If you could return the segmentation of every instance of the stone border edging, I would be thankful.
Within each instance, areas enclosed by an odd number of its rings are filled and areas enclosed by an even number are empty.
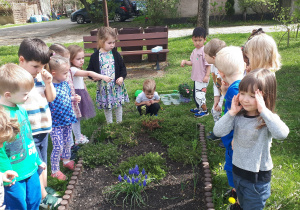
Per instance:
[[[73,199],[76,194],[76,187],[80,179],[81,179],[83,170],[84,170],[83,165],[83,160],[81,157],[78,162],[75,166],[75,168],[74,172],[73,172],[64,195],[59,207],[58,206],[58,210],[68,210],[71,203],[72,203]]]
[[[204,186],[205,196],[206,206],[208,210],[214,210],[214,207],[212,195],[212,178],[208,160],[207,155],[207,150],[205,138],[205,126],[200,123],[198,124],[200,132],[199,135],[199,140],[202,147],[202,164],[204,172],[205,179]]]

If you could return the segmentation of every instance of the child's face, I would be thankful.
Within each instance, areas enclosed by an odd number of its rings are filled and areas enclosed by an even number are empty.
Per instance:
[[[84,53],[82,50],[80,53],[79,51],[75,57],[71,62],[75,67],[81,68],[83,66],[84,62]]]
[[[206,38],[200,37],[192,37],[193,42],[195,47],[198,49],[199,49],[204,46],[205,41],[206,43]]]
[[[243,108],[247,111],[247,115],[252,116],[256,116],[258,113],[257,108],[257,104],[255,96],[255,93],[253,93],[249,91],[248,92],[240,91],[239,96],[239,101]]]
[[[19,66],[20,66],[29,72],[33,77],[34,79],[37,75],[37,74],[41,72],[44,67],[44,64],[40,63],[42,62],[32,61],[26,61],[23,56],[20,56],[19,61]]]
[[[112,50],[115,46],[115,38],[111,37],[113,36],[108,36],[108,38],[103,44],[102,48],[101,48],[104,52],[108,52]]]
[[[17,105],[15,104],[21,104],[25,103],[25,102],[28,98],[29,92],[30,94],[31,89],[29,90],[24,90],[22,87],[21,90],[18,91],[14,93],[6,92],[5,97],[8,106],[12,106],[13,107]]]
[[[56,70],[52,72],[53,78],[55,81],[56,82],[60,83],[61,82],[65,81],[67,79],[69,72],[70,66],[67,64],[61,65],[61,68],[58,70]]]
[[[147,91],[146,90],[145,94],[148,99],[152,99],[154,96],[154,91],[151,92]]]
[[[213,57],[215,56],[211,57],[207,54],[205,54],[205,60],[210,64],[215,64],[215,57]]]

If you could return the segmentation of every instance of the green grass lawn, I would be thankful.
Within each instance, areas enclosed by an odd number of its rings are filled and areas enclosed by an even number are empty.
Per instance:
[[[271,152],[274,164],[274,168],[272,174],[272,196],[267,200],[266,209],[300,209],[300,125],[299,103],[300,75],[300,62],[299,58],[300,50],[300,40],[292,37],[289,48],[285,47],[284,41],[279,48],[283,65],[281,70],[276,73],[278,85],[277,112],[290,129],[290,133],[287,139],[281,141],[277,140],[273,140]],[[168,145],[168,155],[171,159],[188,164],[197,162],[200,158],[200,151],[199,144],[194,151],[194,143],[198,136],[197,124],[201,123],[205,125],[206,134],[212,130],[214,123],[211,115],[197,120],[189,111],[190,108],[194,108],[194,101],[186,104],[174,105],[168,106],[161,104],[162,108],[159,113],[159,119],[164,120],[159,124],[163,127],[148,133],[164,145]],[[131,102],[123,107],[123,123],[110,126],[106,125],[103,111],[97,110],[97,117],[86,121],[82,121],[82,132],[86,135],[90,137],[99,127],[103,128],[101,132],[95,132],[98,141],[102,141],[108,136],[113,137],[116,144],[123,144],[134,145],[137,134],[142,131],[141,120],[134,105],[134,92],[138,89],[142,88],[143,79],[126,79],[125,84],[127,88]],[[180,63],[182,59],[189,59],[191,53],[194,48],[190,37],[169,39],[169,47],[170,51],[168,55],[169,66],[165,70],[165,74],[163,77],[155,78],[157,85],[157,92],[177,89],[180,83],[184,83],[193,84],[190,78],[191,67],[180,68]],[[224,162],[224,154],[225,150],[218,147],[218,142],[207,142],[210,164],[213,175],[213,185],[214,203],[216,209],[224,209],[228,206],[228,201],[222,199],[222,195],[229,189],[226,176],[223,170]],[[229,34],[225,35],[219,34],[209,36],[208,41],[213,38],[218,38],[225,41],[229,45],[242,46],[248,37],[248,34]],[[18,47],[10,46],[8,47],[0,47],[0,64],[11,62],[18,63],[17,51]],[[49,177],[49,185],[58,190],[64,191],[66,182],[58,182]],[[212,107],[213,103],[213,97],[212,80],[208,86],[207,101],[208,107]],[[87,82],[87,87],[92,98],[95,99],[96,91],[96,85],[92,82]],[[278,41],[279,37],[278,33],[269,33]],[[87,57],[85,66],[86,68],[88,61]],[[83,43],[74,43],[81,45]],[[51,151],[49,147],[49,156]]]

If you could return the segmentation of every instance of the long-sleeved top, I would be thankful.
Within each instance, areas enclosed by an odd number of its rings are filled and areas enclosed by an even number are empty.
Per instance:
[[[257,117],[252,117],[240,115],[235,116],[231,116],[228,112],[215,124],[213,131],[216,136],[224,136],[228,134],[231,130],[234,130],[234,134],[233,139],[234,139],[233,148],[233,159],[232,161],[233,165],[241,169],[252,172],[267,171],[271,170],[273,167],[273,165],[270,153],[270,149],[272,141],[272,138],[279,139],[283,139],[287,137],[289,132],[289,129],[284,122],[280,119],[278,115],[273,113],[267,108],[261,112],[260,115],[267,125],[262,128],[257,130],[257,127],[260,123]]]

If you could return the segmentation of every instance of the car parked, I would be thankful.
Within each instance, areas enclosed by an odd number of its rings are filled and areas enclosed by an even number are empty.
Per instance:
[[[130,0],[114,0],[115,4],[118,5],[115,10],[114,13],[114,21],[118,22],[123,21],[132,17],[133,13],[132,4]],[[72,22],[77,22],[78,24],[89,23],[91,22],[91,18],[90,18],[86,8],[82,8],[84,9],[80,9],[71,14],[70,18]],[[95,9],[95,8],[94,4],[91,4],[90,9],[91,7],[91,10]],[[99,5],[102,5],[102,0],[100,0],[101,4]],[[110,13],[113,11],[107,11]],[[106,1],[110,1],[112,0],[108,0]],[[101,12],[102,14],[102,9]]]

